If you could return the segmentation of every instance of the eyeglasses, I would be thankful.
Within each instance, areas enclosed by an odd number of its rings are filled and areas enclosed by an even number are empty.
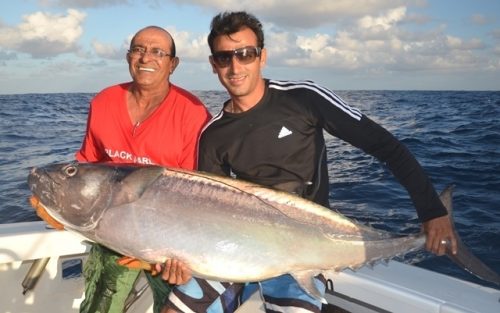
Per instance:
[[[166,56],[172,56],[163,50],[158,48],[152,48],[149,50],[141,46],[135,46],[128,50],[129,54],[134,57],[141,57],[148,53],[152,58],[156,59],[160,59]]]
[[[237,57],[238,62],[242,64],[247,64],[251,63],[258,57],[260,57],[262,48],[258,47],[248,46],[239,49],[231,50],[219,51],[212,54],[212,59],[214,63],[217,67],[224,68],[230,66],[233,56]]]

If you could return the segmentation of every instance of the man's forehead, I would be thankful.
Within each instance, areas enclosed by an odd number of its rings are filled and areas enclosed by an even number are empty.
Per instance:
[[[257,46],[257,37],[254,32],[250,28],[244,27],[234,33],[228,34],[222,34],[216,37],[214,41],[214,46],[230,50],[240,48],[246,46]]]
[[[163,46],[170,47],[172,41],[170,35],[165,31],[159,29],[153,28],[149,28],[140,31],[136,34],[131,43],[133,45],[159,45]]]

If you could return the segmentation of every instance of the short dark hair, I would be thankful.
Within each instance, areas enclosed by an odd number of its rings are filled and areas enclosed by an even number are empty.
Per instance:
[[[228,36],[241,30],[246,27],[252,30],[257,37],[257,43],[258,47],[263,48],[264,46],[264,36],[261,22],[253,15],[243,11],[237,12],[226,12],[220,13],[213,18],[210,26],[211,30],[208,36],[208,44],[212,53],[213,53],[213,46],[215,38],[222,35]]]

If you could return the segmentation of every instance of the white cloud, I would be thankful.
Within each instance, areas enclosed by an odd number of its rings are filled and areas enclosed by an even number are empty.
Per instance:
[[[406,20],[406,7],[397,7],[373,16],[367,15],[361,17],[354,23],[346,24],[335,32],[327,33],[318,32],[307,35],[296,35],[292,32],[278,32],[272,27],[266,30],[267,46],[270,52],[269,59],[277,66],[285,65],[289,66],[336,70],[355,70],[359,73],[403,71],[422,71],[431,70],[442,71],[473,68],[491,69],[497,62],[492,62],[486,57],[482,53],[486,46],[479,38],[467,39],[445,34],[446,28],[441,26],[425,31],[413,31],[405,30],[402,26]],[[276,45],[282,49],[275,48],[275,38],[282,38]],[[285,39],[292,43],[288,45],[284,44]]]
[[[496,45],[498,46],[495,46],[493,50],[496,55],[500,56],[500,45]],[[500,63],[500,58],[498,59],[496,60],[498,60],[497,63]],[[500,66],[499,67],[500,69]]]
[[[75,52],[78,50],[78,40],[82,34],[83,30],[81,25],[86,17],[85,13],[72,9],[68,9],[66,15],[38,12],[23,16],[23,22],[15,27],[2,26],[0,29],[0,45],[8,49],[27,53],[36,58],[43,58],[55,56],[62,53]]]
[[[164,28],[167,29],[175,40],[177,55],[182,61],[197,61],[208,62],[208,56],[210,53],[206,39],[209,34],[196,35],[186,31],[181,31],[177,30],[174,26],[168,26]]]
[[[268,50],[268,67],[280,67],[309,68],[342,71],[355,70],[359,73],[376,73],[402,71],[452,70],[472,68],[492,68],[493,62],[482,55],[481,50],[487,48],[480,39],[466,39],[446,34],[446,26],[442,25],[418,31],[403,28],[409,23],[415,23],[415,15],[407,16],[407,8],[402,6],[380,10],[391,3],[401,4],[401,1],[381,1],[375,14],[359,14],[365,10],[352,11],[358,18],[352,18],[351,22],[337,25],[337,29],[330,29],[326,31],[304,32],[299,33],[290,28],[286,31],[277,23],[264,23],[265,35],[265,45]],[[176,40],[180,56],[190,61],[206,62],[206,58],[209,53],[206,43],[206,35],[199,36],[183,31],[177,31],[173,26],[168,28]],[[343,1],[333,4],[327,1],[320,1],[314,4],[328,11],[331,7],[340,8],[347,3]],[[205,2],[206,6],[231,5],[232,1]],[[268,1],[265,6],[267,8],[276,6],[276,1]],[[281,10],[283,14],[291,10],[288,5]],[[417,21],[421,22],[426,19],[421,15]],[[242,1],[242,7],[248,2]],[[205,1],[190,1],[200,3]],[[370,2],[365,5],[375,5]]]
[[[496,28],[498,29],[494,29],[491,31],[491,35],[495,40],[500,41],[500,28]]]
[[[0,49],[0,61],[8,60],[12,60],[17,59],[17,55],[15,53],[2,51]]]
[[[380,29],[386,31],[393,27],[396,23],[400,21],[405,17],[406,13],[406,7],[400,7],[398,8],[392,9],[382,15],[376,17],[368,16],[370,15],[365,16],[358,20],[359,27],[366,29]]]
[[[102,43],[96,40],[92,41],[92,47],[97,56],[107,59],[124,59],[125,57],[125,49],[120,49],[110,44]]]
[[[38,0],[38,3],[43,6],[47,6],[62,7],[66,8],[67,7],[76,8],[74,7],[83,8],[103,7],[123,4],[130,4],[130,1],[126,0]]]
[[[40,66],[40,73],[50,71],[64,76],[54,88],[61,88],[58,84],[85,76],[95,80],[93,88],[129,78],[124,57],[133,33],[119,45],[116,37],[107,37],[111,32],[94,34],[83,37],[83,23],[86,18],[83,9],[60,11],[60,8],[100,8],[87,11],[93,22],[84,33],[90,32],[101,23],[100,16],[115,10],[114,6],[131,5],[124,12],[136,9],[141,13],[155,6],[155,13],[160,9],[172,8],[172,2],[180,12],[186,12],[186,23],[166,27],[176,40],[178,55],[181,59],[183,68],[176,72],[175,79],[190,86],[198,79],[203,86],[207,86],[206,75],[211,75],[211,69],[207,61],[209,51],[206,40],[207,18],[219,12],[245,10],[256,15],[264,24],[268,60],[266,70],[270,77],[297,77],[311,79],[321,79],[331,85],[346,84],[348,77],[355,77],[355,86],[362,80],[372,86],[383,86],[380,77],[396,77],[411,80],[417,77],[459,77],[458,73],[497,73],[500,69],[500,32],[496,17],[490,12],[481,9],[471,10],[468,17],[461,17],[460,27],[470,27],[467,31],[457,27],[457,19],[451,16],[444,18],[433,11],[434,3],[427,4],[425,0],[335,0],[320,0],[312,2],[301,0],[239,0],[38,0],[39,4],[49,6],[59,13],[36,12],[25,16],[19,24],[7,25],[0,19],[0,71],[12,65],[19,69],[19,64],[30,64],[30,68]],[[196,33],[187,29],[203,13],[203,30]],[[50,58],[50,60],[32,60],[19,52],[27,53],[36,58]],[[158,23],[175,23],[167,18],[160,18]],[[99,81],[94,77],[106,77],[106,81]],[[80,47],[93,38],[89,46]],[[209,80],[218,88],[217,80]],[[125,32],[132,32],[136,28],[130,27]],[[49,81],[55,82],[55,74]],[[120,80],[115,76],[120,73]]]
[[[319,51],[323,49],[328,45],[330,40],[330,36],[325,34],[317,34],[312,37],[309,37],[299,36],[297,40],[297,43],[299,47],[307,51]]]
[[[487,25],[492,25],[498,22],[498,18],[494,11],[493,11],[486,14],[482,14],[476,13],[472,14],[469,18],[470,23],[474,25],[478,25],[482,26]]]
[[[166,26],[165,29],[171,34],[175,41],[176,47],[176,55],[183,61],[207,62],[210,53],[206,39],[208,34],[199,35],[184,31],[177,30],[175,26]],[[93,50],[98,57],[109,59],[124,59],[126,51],[129,49],[131,40],[135,34],[130,34],[124,41],[120,47],[117,47],[111,44],[102,42],[95,40],[92,43]]]
[[[285,27],[305,27],[309,28],[336,23],[340,21],[346,21],[376,12],[382,12],[397,7],[409,5],[420,5],[424,1],[414,0],[357,0],[354,2],[351,0],[317,0],[313,2],[301,0],[289,0],[285,2],[281,0],[174,0],[174,2],[185,5],[188,4],[198,5],[216,11],[224,11],[229,10],[234,11],[241,10],[245,10],[256,15],[262,22],[271,21],[277,25]]]
[[[448,35],[447,37],[446,35],[446,41],[447,45],[450,49],[463,50],[467,50],[480,49],[484,47],[483,43],[480,39],[474,38],[468,41],[464,41],[463,39],[456,37]]]

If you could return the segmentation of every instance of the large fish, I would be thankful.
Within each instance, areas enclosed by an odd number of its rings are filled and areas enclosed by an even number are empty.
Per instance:
[[[240,282],[260,281],[286,273],[291,274],[307,292],[316,297],[320,297],[311,278],[321,272],[354,269],[377,260],[390,258],[423,247],[426,236],[418,234],[401,237],[360,224],[336,212],[296,196],[239,180],[204,173],[154,166],[145,167],[68,163],[32,169],[28,179],[30,188],[38,202],[50,215],[67,229],[81,234],[122,254],[152,263],[161,263],[170,258],[180,259],[193,270],[193,276],[221,281]],[[459,262],[481,278],[500,284],[500,276],[472,255],[460,243],[458,256]],[[449,190],[442,198],[446,206],[451,206],[451,195]]]

